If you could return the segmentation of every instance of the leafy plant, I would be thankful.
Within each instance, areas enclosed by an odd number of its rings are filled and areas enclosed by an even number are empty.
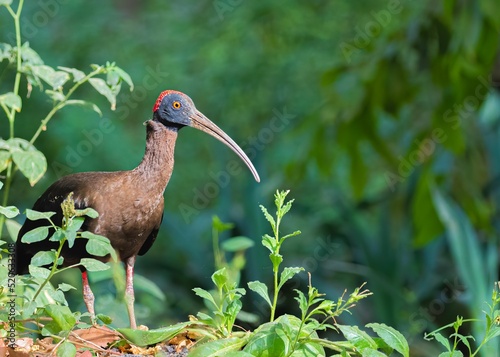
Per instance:
[[[46,226],[40,226],[26,233],[22,238],[22,242],[27,243],[37,242],[48,238],[49,231],[53,230],[53,235],[48,239],[59,243],[59,247],[50,251],[39,251],[32,259],[29,267],[30,275],[34,278],[42,279],[32,299],[35,300],[46,285],[54,275],[62,272],[68,269],[83,266],[89,271],[99,271],[108,269],[110,267],[94,258],[84,258],[78,263],[62,268],[63,258],[61,254],[62,249],[66,242],[69,248],[73,247],[74,243],[76,239],[88,239],[86,246],[87,252],[95,256],[100,256],[111,255],[114,261],[118,259],[115,251],[107,238],[90,232],[80,231],[86,217],[95,218],[99,215],[94,209],[88,208],[80,210],[75,208],[71,192],[61,205],[63,215],[62,224],[59,228],[50,218],[57,212],[39,212],[32,210],[26,210],[27,219],[34,220],[45,219],[50,223]],[[52,264],[50,269],[44,268],[47,264]]]
[[[231,223],[222,222],[216,215],[212,219],[212,234],[215,269],[220,270],[224,268],[228,271],[225,272],[229,281],[239,285],[240,281],[240,274],[246,265],[245,254],[246,250],[254,246],[254,241],[247,237],[241,236],[232,237],[223,241],[221,244],[219,241],[219,234],[225,231],[232,229],[234,225]],[[229,262],[227,256],[228,254],[232,254],[231,260]]]
[[[248,322],[257,320],[252,314],[246,313],[241,311],[242,307],[241,297],[245,295],[246,291],[242,288],[238,288],[240,281],[240,272],[244,268],[245,262],[244,254],[247,249],[253,246],[253,241],[246,237],[238,236],[225,240],[221,245],[219,242],[219,234],[233,227],[232,224],[223,222],[215,215],[212,220],[212,230],[214,257],[216,271],[211,278],[216,288],[213,292],[200,288],[194,288],[193,291],[199,296],[203,298],[208,309],[212,311],[212,315],[200,312],[197,315],[198,320],[210,327],[214,329],[213,337],[220,338],[227,337],[234,334],[233,329],[237,316]],[[234,257],[228,262],[226,255],[231,252]]]
[[[464,346],[468,352],[468,356],[473,357],[479,354],[480,350],[484,349],[487,343],[500,335],[500,311],[499,307],[500,301],[500,282],[496,282],[491,298],[491,305],[488,305],[490,311],[484,311],[485,316],[484,325],[484,335],[481,341],[476,342],[476,348],[474,348],[475,337],[468,335],[464,335],[459,332],[460,328],[466,323],[473,323],[484,322],[478,319],[465,319],[458,315],[456,321],[433,331],[433,332],[424,335],[426,340],[432,340],[434,339],[444,346],[446,352],[441,353],[438,357],[460,357],[464,354],[459,350],[459,346]],[[446,329],[453,329],[453,333],[446,338],[442,333]],[[488,355],[492,354],[490,350]]]
[[[280,224],[282,219],[290,209],[294,200],[287,201],[286,205],[284,201],[289,191],[283,192],[276,192],[275,199],[275,204],[277,209],[276,214],[276,219],[268,213],[267,209],[261,205],[260,207],[265,217],[272,227],[273,237],[267,234],[263,235],[262,242],[263,246],[267,248],[270,252],[269,257],[273,266],[273,286],[274,290],[272,303],[266,285],[260,282],[256,281],[249,283],[249,288],[259,294],[269,305],[271,310],[270,317],[270,322],[274,321],[279,292],[283,285],[295,275],[305,269],[298,267],[286,267],[279,276],[279,268],[283,260],[280,249],[285,240],[301,233],[299,230],[281,237],[280,234]]]
[[[372,294],[368,290],[358,288],[345,299],[343,295],[336,301],[325,299],[312,284],[310,275],[307,295],[297,289],[297,299],[302,316],[284,315],[275,318],[277,297],[285,282],[304,269],[300,267],[287,267],[280,271],[280,266],[283,260],[279,250],[286,239],[298,235],[299,231],[281,237],[280,228],[281,219],[291,210],[293,200],[284,202],[289,191],[277,191],[275,195],[276,216],[270,215],[265,207],[260,206],[273,231],[274,236],[264,235],[261,242],[270,252],[269,256],[273,266],[273,276],[274,290],[273,299],[269,298],[267,286],[263,282],[255,281],[249,283],[249,288],[263,298],[270,305],[270,321],[260,326],[253,332],[233,331],[234,322],[242,308],[240,297],[245,294],[245,289],[229,284],[226,268],[219,270],[211,276],[222,302],[218,304],[211,293],[196,287],[194,291],[212,305],[212,315],[199,312],[197,323],[202,322],[219,333],[205,334],[205,338],[212,340],[196,347],[190,352],[190,356],[217,356],[222,354],[236,356],[325,356],[324,347],[339,352],[341,356],[368,356],[389,355],[394,350],[404,356],[409,356],[409,346],[402,334],[387,325],[374,323],[366,325],[380,337],[374,339],[357,327],[337,324],[335,319],[355,306],[357,302]],[[319,337],[318,332],[328,329],[343,333],[346,341],[335,342]],[[203,325],[197,325],[197,331],[203,330]],[[214,323],[216,317],[223,323]]]
[[[36,228],[23,235],[22,242],[31,243],[47,239],[59,243],[58,248],[39,252],[33,257],[29,266],[29,275],[16,277],[16,294],[9,294],[16,297],[15,314],[9,309],[1,310],[0,315],[2,321],[10,321],[15,317],[16,329],[20,332],[32,332],[39,333],[43,336],[49,336],[58,341],[58,353],[65,355],[75,355],[77,349],[66,340],[74,328],[91,327],[81,318],[88,317],[88,313],[73,312],[69,309],[64,292],[76,288],[63,282],[56,288],[49,283],[52,277],[68,269],[82,265],[89,271],[109,270],[109,266],[93,258],[84,258],[79,263],[62,268],[63,260],[61,252],[64,245],[73,246],[76,239],[87,239],[86,248],[89,253],[95,256],[104,256],[109,254],[116,260],[117,256],[108,239],[102,236],[80,230],[85,218],[96,218],[98,214],[95,210],[88,208],[81,210],[75,208],[71,193],[61,204],[63,216],[61,226],[56,225],[52,219],[56,212],[40,212],[28,209],[26,213],[29,220],[47,220],[47,225]],[[110,323],[110,318],[103,315],[97,315],[100,320]],[[2,299],[1,304],[7,304],[6,300]]]
[[[15,44],[0,43],[0,62],[6,61],[8,68],[13,70],[15,76],[12,90],[0,95],[0,105],[7,119],[9,126],[9,137],[0,139],[0,172],[5,171],[5,184],[0,207],[0,237],[3,231],[3,225],[7,224],[8,232],[12,239],[16,239],[19,226],[13,219],[19,212],[15,206],[8,206],[10,188],[15,173],[19,170],[28,180],[31,186],[35,185],[42,177],[47,169],[47,162],[44,154],[35,147],[35,142],[57,112],[67,106],[82,106],[87,107],[102,115],[96,104],[79,99],[73,99],[74,92],[83,84],[88,83],[99,93],[103,95],[110,103],[112,111],[116,106],[116,97],[120,91],[122,82],[126,82],[132,91],[134,85],[129,75],[114,63],[108,62],[104,65],[91,65],[92,69],[88,74],[78,69],[59,66],[54,68],[44,63],[36,51],[30,47],[29,42],[21,43],[21,27],[20,22],[24,1],[20,0],[15,11],[11,5],[12,1],[0,1],[0,7],[5,7],[12,18],[15,30]],[[42,117],[38,126],[31,138],[20,138],[15,136],[15,125],[17,116],[22,110],[24,102],[20,95],[20,88],[23,76],[26,82],[29,97],[34,86],[46,94],[53,107]],[[105,75],[105,79],[98,77]]]
[[[14,242],[17,237],[20,225],[13,219],[20,214],[18,207],[8,206],[11,184],[17,170],[27,179],[31,186],[35,185],[46,172],[47,162],[44,154],[36,148],[34,144],[42,132],[46,130],[51,119],[64,107],[73,105],[89,107],[101,116],[101,111],[95,104],[79,99],[74,99],[74,91],[87,82],[99,93],[105,96],[114,111],[116,104],[116,97],[120,91],[122,82],[126,82],[132,91],[134,85],[129,75],[113,63],[108,62],[104,65],[92,65],[90,72],[86,73],[77,69],[59,66],[54,68],[46,64],[28,42],[21,44],[21,17],[24,1],[20,0],[16,10],[12,6],[12,1],[0,1],[0,9],[5,8],[12,18],[15,32],[15,43],[0,43],[0,62],[3,67],[3,75],[10,70],[14,73],[14,80],[11,91],[0,94],[0,105],[8,123],[8,136],[0,139],[0,172],[5,172],[0,187],[3,191],[0,209],[0,238],[5,224],[9,235]],[[1,251],[0,276],[1,305],[0,320],[14,322],[17,332],[33,332],[52,337],[58,342],[57,354],[67,356],[75,355],[77,348],[66,340],[73,329],[90,325],[80,319],[88,315],[70,311],[65,295],[73,286],[63,283],[55,287],[49,282],[53,276],[72,267],[83,265],[89,271],[106,270],[110,267],[95,259],[87,258],[77,264],[62,268],[63,259],[61,251],[64,244],[73,245],[76,239],[87,239],[86,250],[97,257],[109,254],[116,259],[116,255],[107,238],[80,230],[85,217],[96,218],[98,213],[92,209],[76,210],[71,195],[62,204],[63,217],[60,226],[51,220],[56,212],[39,212],[32,210],[25,211],[27,218],[33,220],[47,220],[47,225],[34,229],[23,236],[23,241],[27,243],[48,239],[58,243],[58,248],[39,252],[34,256],[29,267],[30,275],[13,278],[10,259],[3,259],[5,254],[11,253],[10,244],[5,248],[6,241],[0,240]],[[46,114],[40,116],[40,123],[31,138],[16,137],[15,126],[17,119],[31,94],[33,88],[37,88],[48,97],[51,107]],[[20,90],[24,79],[27,87],[27,99],[21,98]],[[15,296],[15,308],[4,309]],[[103,315],[97,315],[102,321],[110,322],[109,318]],[[6,330],[2,329],[0,335],[5,338]]]

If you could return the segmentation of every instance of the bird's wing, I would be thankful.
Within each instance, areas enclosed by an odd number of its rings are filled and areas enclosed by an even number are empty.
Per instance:
[[[61,225],[63,214],[62,216],[61,204],[68,196],[72,192],[75,194],[73,198],[75,202],[75,208],[80,209],[85,208],[85,204],[78,196],[76,191],[77,187],[69,183],[62,181],[57,181],[44,192],[38,199],[33,206],[33,210],[41,212],[47,212],[51,211],[57,213],[50,219],[57,225]],[[44,220],[37,220],[33,221],[28,219],[27,218],[19,233],[18,237],[22,237],[27,232],[40,226],[48,225],[48,222]]]
[[[153,229],[147,239],[142,246],[139,251],[138,255],[144,255],[151,247],[155,241],[159,231],[159,229],[163,220],[163,218],[164,214],[162,213],[160,220],[158,223]]]

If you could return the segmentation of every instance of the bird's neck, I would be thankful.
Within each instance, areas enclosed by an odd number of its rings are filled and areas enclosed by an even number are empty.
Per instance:
[[[156,121],[150,120],[146,122],[147,128],[147,134],[145,154],[141,162],[134,171],[138,176],[141,186],[152,191],[151,193],[163,193],[167,185],[172,173],[174,164],[174,154],[175,144],[178,133],[176,129],[171,129]]]

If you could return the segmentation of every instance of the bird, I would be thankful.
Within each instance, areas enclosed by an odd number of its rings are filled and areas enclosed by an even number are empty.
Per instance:
[[[134,266],[137,255],[143,256],[151,247],[155,241],[163,219],[164,205],[164,192],[171,177],[174,165],[174,149],[179,130],[187,126],[198,129],[214,137],[232,149],[248,167],[257,182],[261,181],[253,164],[243,150],[221,129],[198,110],[190,97],[183,93],[175,90],[166,90],[161,92],[154,105],[152,119],[146,121],[146,146],[144,155],[138,166],[131,170],[108,172],[86,172],[67,175],[54,182],[37,200],[33,206],[34,211],[52,211],[57,213],[50,219],[59,226],[63,216],[60,204],[72,193],[76,209],[92,208],[98,212],[98,217],[94,218],[86,217],[81,230],[108,237],[120,260],[124,262],[126,275],[125,300],[131,329],[137,328],[134,310],[134,290],[133,286]],[[42,225],[43,221],[26,219],[18,234],[16,245],[18,275],[27,273],[31,258],[38,252],[58,248],[58,242],[52,242],[47,239],[27,244],[23,240],[23,236],[28,232]],[[78,264],[82,258],[91,257],[106,263],[111,259],[109,255],[104,257],[92,256],[85,249],[86,239],[76,239],[70,249],[66,243],[61,252],[64,267]],[[90,286],[86,269],[80,265],[82,281],[83,299],[93,321],[95,322],[94,295]]]

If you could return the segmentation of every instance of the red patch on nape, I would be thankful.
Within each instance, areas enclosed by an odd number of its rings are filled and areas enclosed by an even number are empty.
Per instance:
[[[159,107],[164,97],[172,93],[177,93],[181,94],[183,93],[173,90],[166,90],[162,92],[161,92],[155,103],[154,107],[153,108],[153,112],[155,112]]]

